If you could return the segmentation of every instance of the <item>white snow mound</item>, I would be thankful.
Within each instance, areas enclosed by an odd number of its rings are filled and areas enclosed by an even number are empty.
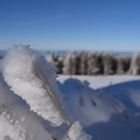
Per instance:
[[[37,113],[55,125],[60,125],[65,121],[62,109],[60,104],[58,100],[58,94],[55,77],[56,79],[56,77],[53,70],[50,65],[44,58],[34,51],[28,48],[22,47],[17,47],[9,49],[3,61],[3,74],[4,78],[7,83],[11,88],[12,91],[16,94],[22,97],[30,106],[31,110]]]

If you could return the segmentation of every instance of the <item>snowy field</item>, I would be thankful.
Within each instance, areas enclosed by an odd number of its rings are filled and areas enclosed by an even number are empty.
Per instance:
[[[140,76],[68,76],[60,75],[56,78],[54,71],[50,64],[46,61],[44,57],[37,53],[37,52],[25,47],[17,47],[15,48],[9,49],[4,57],[0,62],[0,68],[1,72],[0,77],[0,140],[140,140]]]
[[[62,83],[64,83],[64,81],[70,78],[77,79],[83,82],[83,81],[87,81],[88,82],[90,87],[94,89],[97,89],[106,87],[117,84],[127,82],[129,81],[140,80],[140,76],[124,75],[120,75],[114,76],[116,75],[110,76],[76,76],[72,75],[74,76],[59,75],[57,79]]]

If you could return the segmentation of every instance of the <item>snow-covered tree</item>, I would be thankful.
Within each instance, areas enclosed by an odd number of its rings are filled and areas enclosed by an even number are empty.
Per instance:
[[[66,74],[72,74],[70,75],[76,74],[77,68],[76,70],[77,66],[77,54],[74,52],[70,52],[67,54],[66,55],[64,58],[64,62],[63,73]]]
[[[105,75],[114,74],[115,74],[116,70],[116,64],[117,66],[116,60],[112,55],[108,54],[104,54],[103,57],[104,73]]]
[[[93,54],[89,54],[88,59],[88,74],[91,75],[101,74],[103,69],[102,56],[100,54],[96,53],[91,53]]]
[[[63,56],[55,55],[57,54],[52,53],[49,57],[48,59],[47,57],[48,62],[49,62],[53,65],[55,70],[57,74],[62,74],[63,72],[63,63],[64,59]]]
[[[136,53],[138,52],[134,53],[131,59],[130,68],[129,72],[133,75],[135,75],[140,74],[140,57],[138,53]]]
[[[127,74],[129,70],[130,66],[130,57],[123,56],[119,56],[115,59],[117,60],[117,69],[116,73],[119,74]]]
[[[87,63],[88,59],[88,55],[85,51],[81,51],[83,52],[80,52],[79,56],[79,60],[77,64],[79,65],[77,66],[78,68],[77,67],[78,74],[84,75],[88,73],[88,61]]]

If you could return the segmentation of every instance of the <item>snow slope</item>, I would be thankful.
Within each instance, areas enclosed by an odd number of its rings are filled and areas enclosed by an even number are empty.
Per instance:
[[[89,87],[97,92],[105,93],[106,94],[110,95],[114,98],[118,100],[126,106],[130,110],[134,112],[140,111],[139,106],[140,108],[140,76],[131,76],[127,75],[113,76],[67,76],[61,75],[56,79],[62,84],[66,81],[71,78],[74,79],[76,79],[82,82],[86,81],[87,82]]]
[[[61,84],[59,85],[60,89],[64,94],[65,98],[64,98],[66,110],[72,120],[81,120],[81,121],[84,126],[88,126],[96,122],[102,122],[107,121],[109,120],[111,115],[116,113],[120,114],[126,111],[125,107],[122,104],[109,96],[101,93],[96,92],[88,87],[87,83],[83,82],[80,81],[76,79],[68,78],[61,86]]]

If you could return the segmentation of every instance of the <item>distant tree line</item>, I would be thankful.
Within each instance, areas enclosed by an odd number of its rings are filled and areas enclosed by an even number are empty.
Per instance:
[[[49,56],[49,61],[53,64],[56,70],[57,74],[76,75],[112,75],[119,74],[117,75],[127,74],[136,75],[140,74],[140,57],[137,53],[131,56],[115,56],[111,54],[103,53],[95,53],[97,52],[92,53],[88,53],[84,51],[83,51],[79,53],[74,52],[70,52],[63,56],[61,55],[51,54],[50,58]]]

